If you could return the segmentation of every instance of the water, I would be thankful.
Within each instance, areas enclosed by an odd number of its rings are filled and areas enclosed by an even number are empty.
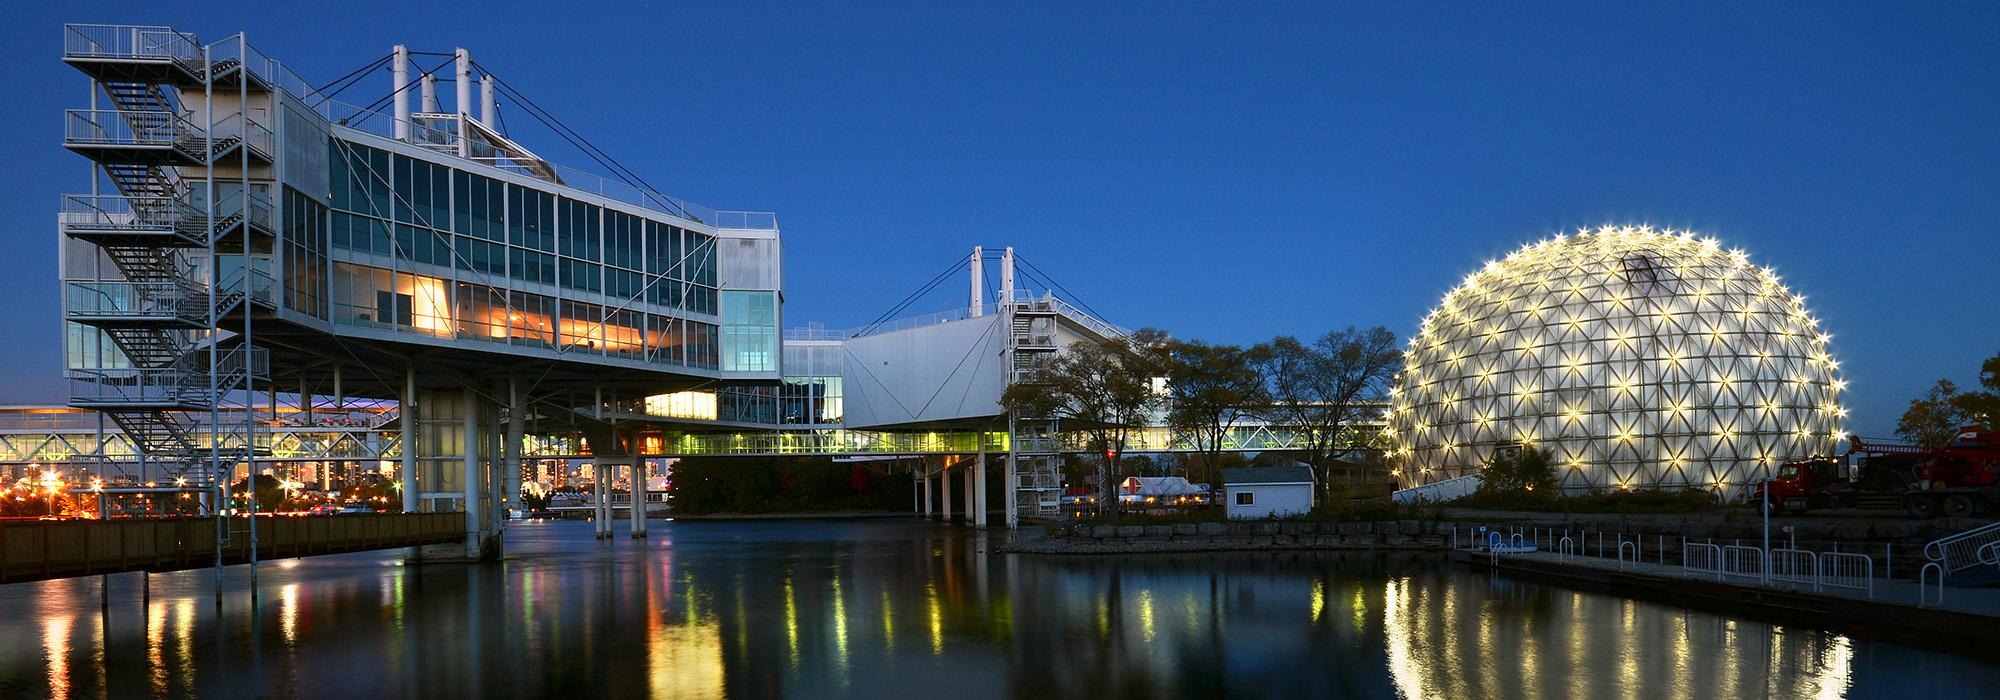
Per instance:
[[[1452,567],[1437,557],[1326,553],[1258,553],[1059,558],[991,554],[977,533],[901,520],[656,523],[651,540],[594,541],[587,522],[512,525],[504,563],[406,565],[398,551],[266,563],[254,605],[243,568],[233,568],[222,614],[215,612],[209,571],[153,575],[150,604],[142,606],[137,573],[113,577],[111,614],[100,615],[98,578],[0,586],[0,697],[628,697],[1152,697],[1169,696],[1450,697],[1885,697],[1920,690],[1925,698],[1970,697],[2000,685],[2000,666],[1948,654],[1501,578]]]

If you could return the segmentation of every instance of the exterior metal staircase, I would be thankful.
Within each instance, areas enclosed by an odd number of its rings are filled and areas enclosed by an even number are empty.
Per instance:
[[[1011,486],[1017,514],[1025,517],[1060,518],[1062,490],[1061,457],[1062,446],[1056,419],[1038,416],[1016,416],[1012,421],[1015,482]],[[1055,334],[1058,317],[1055,305],[1047,301],[1027,297],[1003,300],[1004,310],[1009,316],[1005,350],[1008,364],[1010,385],[1034,382],[1038,371],[1056,354]]]
[[[216,403],[269,374],[265,353],[250,346],[211,351],[206,343],[228,338],[208,325],[245,302],[250,274],[239,270],[235,286],[211,295],[200,259],[214,260],[214,244],[222,237],[254,223],[271,234],[269,203],[245,194],[243,184],[213,191],[218,201],[208,203],[204,183],[186,178],[182,168],[210,165],[246,146],[246,135],[262,135],[261,147],[268,149],[269,131],[237,114],[206,132],[192,123],[177,90],[234,75],[244,67],[239,58],[216,58],[190,36],[162,28],[78,25],[66,37],[65,59],[98,79],[112,110],[71,110],[66,141],[71,149],[94,160],[118,194],[66,196],[61,224],[66,236],[95,243],[116,270],[118,279],[70,280],[66,285],[66,319],[99,330],[123,357],[98,357],[93,366],[73,367],[71,405],[97,409],[119,426],[147,461],[171,476],[201,483],[214,477],[204,466],[218,453],[229,462],[261,452],[238,433],[233,437],[201,420]]]

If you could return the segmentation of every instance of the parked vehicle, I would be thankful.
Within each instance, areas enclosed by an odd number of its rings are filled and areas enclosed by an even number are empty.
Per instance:
[[[1838,458],[1822,457],[1782,464],[1768,487],[1768,502],[1761,484],[1748,495],[1749,503],[1760,506],[1767,502],[1772,512],[1800,513],[1812,509],[1843,508],[1878,510],[1900,510],[1912,517],[1929,518],[1941,515],[1959,517],[2000,510],[2000,432],[1973,426],[1961,429],[1952,443],[1934,450],[1906,444],[1868,443],[1851,436],[1849,451]]]

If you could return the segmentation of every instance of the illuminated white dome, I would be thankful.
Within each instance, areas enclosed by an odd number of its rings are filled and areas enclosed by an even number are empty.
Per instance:
[[[1770,269],[1753,266],[1741,250],[1725,250],[1713,239],[1643,227],[1607,227],[1530,244],[1470,275],[1425,318],[1392,392],[1391,422],[1404,478],[1420,484],[1475,472],[1498,451],[1519,445],[1550,449],[1566,491],[1701,488],[1733,496],[1786,460],[1832,453],[1840,432],[1838,365],[1816,320]]]

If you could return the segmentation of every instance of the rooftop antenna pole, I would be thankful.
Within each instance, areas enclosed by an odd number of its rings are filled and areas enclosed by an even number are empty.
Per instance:
[[[460,157],[470,157],[470,140],[463,121],[471,116],[472,101],[471,61],[468,49],[456,48],[455,53],[456,72],[455,77],[455,112],[459,119],[457,138],[457,150]]]
[[[392,49],[393,61],[392,75],[394,82],[393,88],[394,112],[394,135],[396,140],[408,143],[410,135],[410,108],[408,91],[409,51],[405,45],[398,44]]]
[[[984,303],[982,247],[975,246],[970,257],[970,300],[969,317],[982,317]]]

